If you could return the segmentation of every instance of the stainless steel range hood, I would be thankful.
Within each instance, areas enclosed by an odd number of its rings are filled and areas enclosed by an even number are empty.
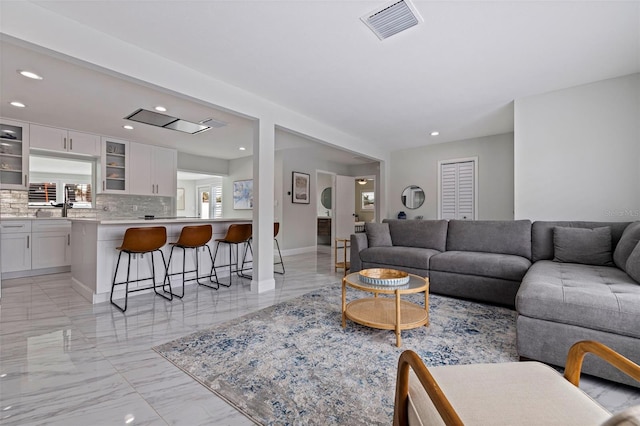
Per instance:
[[[144,109],[138,109],[138,110],[129,115],[125,119],[150,125],[169,129],[191,134],[197,134],[211,129],[211,127],[203,124],[190,122],[179,118]]]

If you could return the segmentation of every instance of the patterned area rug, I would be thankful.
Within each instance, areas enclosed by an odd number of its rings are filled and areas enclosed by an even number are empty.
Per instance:
[[[412,349],[420,355],[428,366],[456,364],[507,362],[517,360],[515,348],[515,311],[507,309],[434,295],[430,295],[430,326],[402,332],[402,348],[396,348],[394,331],[370,329],[347,321],[346,330],[341,327],[341,286],[333,285],[197,333],[192,334],[154,348],[154,350],[256,422],[267,425],[308,424],[388,425],[392,423],[397,360],[403,350]],[[424,302],[424,295],[413,295],[404,299],[420,304]],[[363,297],[365,293],[348,289],[348,298]]]

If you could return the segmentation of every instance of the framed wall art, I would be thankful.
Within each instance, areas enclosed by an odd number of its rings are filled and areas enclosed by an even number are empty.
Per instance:
[[[252,179],[248,180],[234,181],[233,184],[233,209],[238,210],[249,210],[253,208],[253,180]]]
[[[375,202],[374,196],[374,192],[372,191],[362,191],[361,194],[361,209],[366,210],[373,210],[374,208],[374,200]]]
[[[300,204],[310,204],[310,175],[308,174],[293,171],[292,174],[292,202]]]

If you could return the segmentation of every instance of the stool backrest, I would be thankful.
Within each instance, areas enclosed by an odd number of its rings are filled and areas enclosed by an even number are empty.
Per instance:
[[[184,226],[181,231],[178,241],[177,240],[176,245],[184,247],[190,247],[192,248],[204,246],[212,237],[212,226],[209,224],[205,225],[193,226]]]
[[[145,227],[143,228],[128,228],[125,232],[122,245],[118,249],[123,251],[135,253],[143,253],[153,251],[158,249],[165,245],[167,236],[165,227]]]
[[[237,243],[241,243],[247,241],[252,235],[252,224],[234,224],[230,225],[224,238],[225,242]]]
[[[279,222],[275,222],[274,225],[274,238],[278,235],[279,231]]]

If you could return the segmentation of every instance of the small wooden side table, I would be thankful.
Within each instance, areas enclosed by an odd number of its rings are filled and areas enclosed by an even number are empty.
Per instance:
[[[334,251],[334,260],[335,258],[334,272],[337,272],[338,268],[344,268],[344,276],[346,276],[348,271],[350,267],[350,263],[347,259],[347,251],[350,247],[350,239],[339,238],[335,238]],[[340,262],[338,259],[338,250],[342,250],[342,259]]]

